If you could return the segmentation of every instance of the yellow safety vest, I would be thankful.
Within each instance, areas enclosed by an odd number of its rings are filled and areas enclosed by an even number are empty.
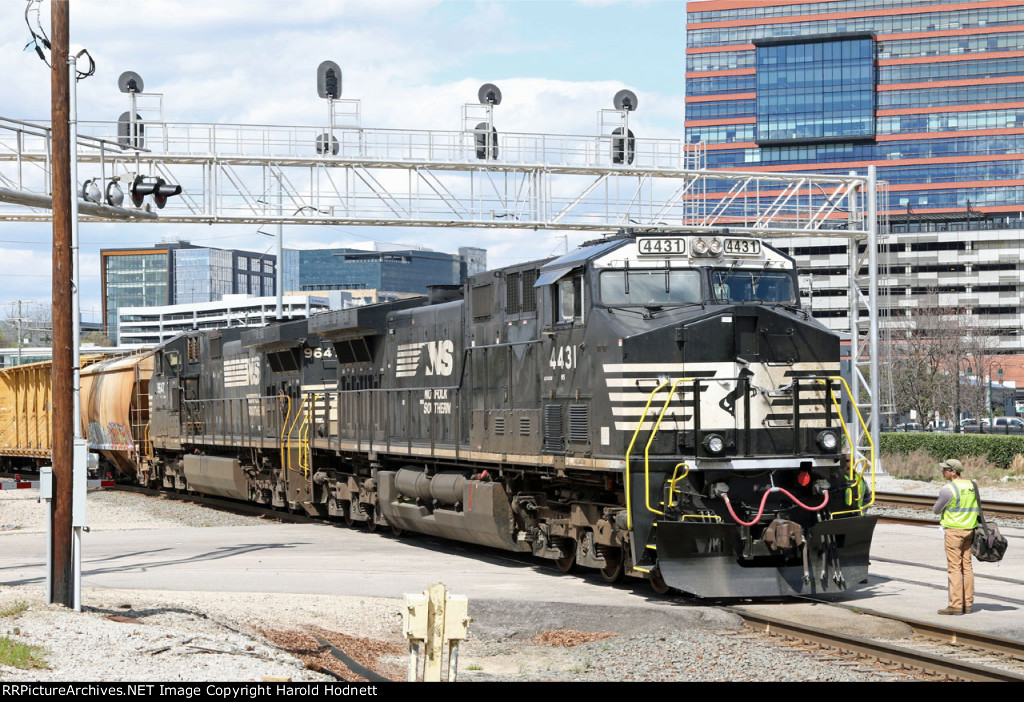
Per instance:
[[[978,522],[979,509],[977,495],[973,483],[969,480],[955,479],[949,482],[954,494],[953,500],[948,503],[943,511],[940,522],[943,527],[957,529],[974,529]]]

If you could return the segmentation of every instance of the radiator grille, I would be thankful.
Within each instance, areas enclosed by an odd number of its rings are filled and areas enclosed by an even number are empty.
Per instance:
[[[575,443],[587,443],[589,440],[589,407],[585,405],[569,405],[569,441]]]
[[[544,409],[544,428],[543,449],[546,451],[561,451],[564,447],[563,422],[561,408],[559,405],[546,405]]]

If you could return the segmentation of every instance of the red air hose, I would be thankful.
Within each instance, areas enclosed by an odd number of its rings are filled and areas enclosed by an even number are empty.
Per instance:
[[[733,509],[727,493],[723,495],[725,503],[729,512],[738,524],[745,526],[752,526],[758,522],[763,514],[765,505],[769,494],[775,491],[779,491],[785,494],[799,506],[808,511],[819,511],[827,505],[829,497],[827,491],[824,495],[823,503],[816,507],[810,507],[804,504],[791,493],[783,488],[772,488],[764,493],[757,514],[753,520],[749,522],[745,522],[739,518]]]

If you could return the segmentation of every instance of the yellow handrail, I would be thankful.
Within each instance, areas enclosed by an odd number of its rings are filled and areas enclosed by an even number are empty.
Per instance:
[[[667,385],[669,381],[665,380],[652,391],[632,437],[625,456],[625,486],[627,514],[627,529],[632,531],[631,508],[630,467],[630,456],[637,437],[644,422],[651,404],[657,392]]]
[[[678,385],[684,382],[694,382],[695,378],[683,378],[675,381],[667,380],[662,381],[651,392],[627,448],[625,459],[625,485],[627,516],[627,529],[632,529],[630,458],[637,439],[656,395],[672,381],[672,386],[645,447],[644,456],[645,488],[645,507],[652,513],[663,515],[662,511],[654,509],[650,504],[649,463],[649,451],[658,432],[665,414]],[[876,450],[865,421],[858,407],[853,402],[853,407],[870,447],[870,455],[850,462],[849,479],[858,478],[858,492],[863,478],[863,467],[858,473],[857,468],[861,463],[867,463],[871,468],[871,500],[857,509],[832,513],[832,517],[861,511],[875,503],[875,466]],[[851,459],[854,448],[848,426],[843,418],[841,408],[829,381],[840,381],[845,388],[848,396],[852,398],[852,393],[845,379],[839,376],[830,376],[825,379],[815,378],[814,380],[826,386],[831,400],[837,411],[837,416],[848,443],[851,447]],[[686,463],[677,464],[670,481],[669,506],[675,506],[673,498],[676,483],[689,472],[689,465],[684,476],[676,477],[679,466]],[[685,515],[688,517],[708,519],[710,515]]]
[[[645,493],[646,507],[650,512],[664,516],[664,512],[658,510],[651,507],[650,502],[649,467],[649,450],[660,428],[661,423],[678,385],[683,382],[692,381],[692,379],[683,378],[674,382],[670,390],[646,445],[644,454],[645,468]],[[646,418],[646,414],[641,420],[641,425]]]
[[[875,503],[875,475],[876,449],[872,440],[871,434],[855,401],[853,394],[846,381],[840,376],[829,376],[826,381],[840,381],[846,390],[847,394],[851,399],[851,404],[870,447],[870,455],[869,464],[871,468],[871,499],[866,505],[862,505],[856,509],[832,513],[832,517],[845,514],[862,513],[865,508]],[[831,383],[820,379],[814,379],[826,386],[847,440],[850,450],[852,459],[856,449],[846,423],[843,419],[841,408],[832,390]],[[864,457],[856,461],[850,460],[849,479],[853,480],[856,474],[863,481],[863,470],[858,474],[855,470],[855,466],[869,458]]]
[[[286,410],[282,423],[279,443],[281,452],[282,478],[287,466],[287,460],[290,460],[290,442],[286,442],[285,433],[288,418],[290,414],[290,409],[291,403],[290,396],[282,395],[278,395],[278,399],[282,399],[287,401]]]
[[[675,487],[677,482],[685,478],[690,471],[690,465],[684,462],[676,463],[669,485],[669,508],[676,506],[678,504],[674,501]],[[682,466],[686,468],[682,475],[677,477],[678,473],[678,469]]]
[[[311,451],[309,445],[310,418],[314,418],[315,424],[315,412],[316,404],[322,393],[312,394],[307,396],[304,402],[305,410],[303,414],[303,422],[299,429],[299,457],[300,469],[305,477],[309,478],[309,473],[311,461]]]

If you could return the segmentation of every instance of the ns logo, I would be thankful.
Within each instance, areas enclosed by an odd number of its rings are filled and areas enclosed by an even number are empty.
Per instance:
[[[454,343],[450,340],[441,340],[398,345],[396,352],[396,362],[395,369],[397,377],[410,377],[416,375],[422,358],[425,376],[451,376],[454,368]]]
[[[436,375],[445,376],[451,376],[453,369],[453,352],[454,348],[452,340],[442,340],[434,342],[425,342],[427,354],[425,369],[425,375],[430,376]]]

